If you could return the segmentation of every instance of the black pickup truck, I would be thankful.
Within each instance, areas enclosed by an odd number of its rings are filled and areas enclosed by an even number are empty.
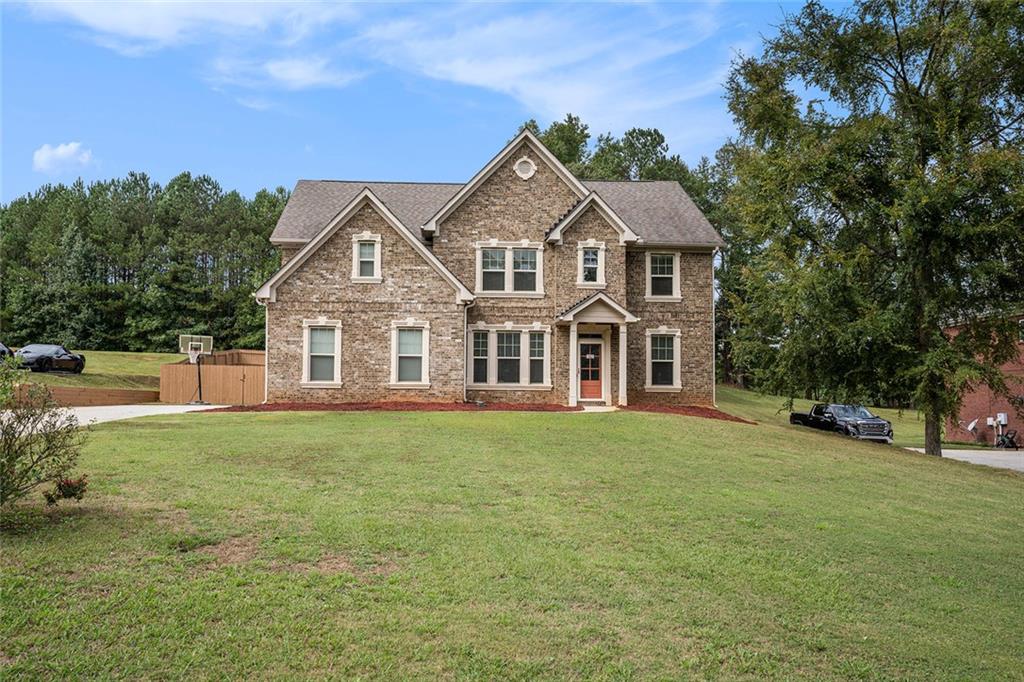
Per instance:
[[[890,422],[874,415],[863,406],[844,404],[815,404],[809,413],[790,412],[790,423],[843,434],[859,439],[890,443],[893,439],[893,430]]]

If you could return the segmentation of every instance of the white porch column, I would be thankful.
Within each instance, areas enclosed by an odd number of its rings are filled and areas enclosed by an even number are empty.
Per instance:
[[[618,404],[621,406],[627,406],[627,326],[624,322],[619,324],[619,355]]]
[[[578,384],[577,379],[578,367],[578,326],[577,322],[573,321],[570,326],[569,347],[569,406],[574,408],[577,404],[577,388]]]

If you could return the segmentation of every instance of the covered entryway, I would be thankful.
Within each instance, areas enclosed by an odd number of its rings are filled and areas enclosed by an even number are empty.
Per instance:
[[[580,402],[627,405],[627,324],[640,320],[604,293],[598,292],[577,303],[558,317],[559,324],[569,325],[569,406],[577,406]],[[613,328],[618,330],[617,367],[611,368]],[[612,371],[617,373],[617,395],[614,401],[612,395]]]

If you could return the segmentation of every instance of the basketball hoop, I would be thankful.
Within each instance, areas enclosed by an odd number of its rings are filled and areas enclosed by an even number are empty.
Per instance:
[[[213,350],[213,337],[206,335],[195,335],[181,334],[179,338],[179,351],[187,354],[190,364],[196,365],[197,371],[197,386],[198,398],[189,404],[208,404],[203,400],[202,379],[202,365],[201,356],[206,355],[211,355]]]
[[[202,348],[196,348],[190,347],[188,350],[188,355],[190,364],[196,364],[198,359],[202,353]]]

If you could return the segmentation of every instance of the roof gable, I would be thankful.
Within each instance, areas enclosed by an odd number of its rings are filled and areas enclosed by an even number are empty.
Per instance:
[[[277,287],[296,271],[351,218],[366,205],[370,205],[389,225],[396,233],[408,242],[421,257],[452,286],[456,293],[456,301],[460,303],[473,300],[474,296],[437,257],[424,246],[379,199],[370,188],[365,187],[294,256],[255,292],[256,300],[275,302]]]
[[[561,243],[564,231],[571,227],[592,205],[619,234],[620,245],[638,241],[638,236],[596,192],[591,191],[588,195],[571,210],[550,232],[547,238],[549,242]]]
[[[601,318],[607,317],[615,321],[630,322],[636,322],[640,319],[634,315],[603,292],[597,292],[580,301],[557,316],[560,321],[571,322],[576,321],[580,317],[586,317],[585,313],[595,313],[594,317]]]
[[[554,171],[579,198],[585,197],[588,190],[543,144],[529,129],[525,129],[505,146],[501,151],[452,197],[426,222],[421,226],[424,232],[437,234],[439,224],[453,212],[525,143]]]

